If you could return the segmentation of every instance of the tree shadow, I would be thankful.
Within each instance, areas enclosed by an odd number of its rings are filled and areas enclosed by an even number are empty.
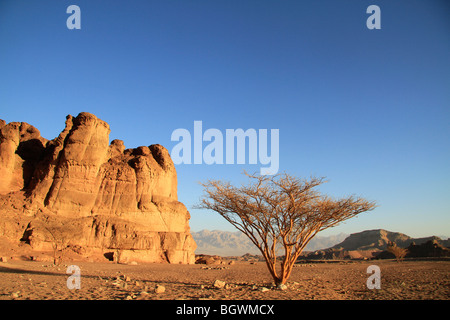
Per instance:
[[[18,274],[39,275],[51,276],[62,277],[67,277],[71,275],[71,273],[66,273],[65,270],[61,271],[49,272],[51,271],[42,271],[25,269],[9,267],[4,266],[0,266],[0,274],[4,273],[7,274]],[[81,273],[81,277],[84,278],[98,278],[98,276],[94,275],[88,275]]]
[[[41,275],[60,276],[67,276],[67,274],[66,273],[62,273],[43,271],[30,270],[24,269],[14,268],[10,267],[0,266],[0,273],[22,274],[28,274]]]

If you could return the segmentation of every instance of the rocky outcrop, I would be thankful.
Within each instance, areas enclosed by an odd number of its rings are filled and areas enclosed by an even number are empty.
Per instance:
[[[167,150],[158,144],[127,150],[121,140],[114,140],[109,144],[110,125],[91,114],[81,112],[77,117],[67,116],[65,128],[58,137],[50,141],[40,137],[39,131],[26,123],[10,123],[0,122],[0,174],[3,178],[0,182],[0,191],[3,200],[0,204],[4,218],[12,222],[0,229],[0,235],[21,234],[20,240],[31,245],[35,250],[50,250],[57,240],[67,245],[87,247],[87,252],[100,251],[107,255],[113,253],[116,259],[153,262],[194,263],[196,245],[190,233],[189,224],[190,215],[186,208],[177,198],[177,177],[175,168]]]
[[[373,230],[368,230],[361,232],[352,234],[349,236],[342,242],[332,247],[333,249],[356,250],[385,250],[389,242],[394,242],[401,246],[408,245],[412,240],[410,237],[404,234],[396,232],[392,232],[382,229],[377,229]]]
[[[405,258],[435,258],[450,257],[450,249],[443,245],[448,241],[442,240],[438,237],[430,237],[433,239],[417,244],[416,241],[409,244],[409,246],[405,247],[406,251]],[[395,258],[394,254],[386,250],[379,253],[376,257],[379,259],[393,259]]]
[[[357,233],[352,234],[343,241],[330,248],[307,253],[304,256],[304,258],[311,259],[353,259],[392,258],[395,256],[386,250],[389,243],[394,243],[399,247],[404,248],[408,247],[409,252],[406,256],[407,258],[418,257],[428,257],[441,255],[445,250],[436,249],[437,251],[428,250],[433,243],[443,247],[448,246],[448,240],[443,240],[435,236],[420,238],[413,238],[402,233],[388,231],[383,229],[376,229],[374,230],[367,230]],[[423,253],[427,250],[433,253]]]

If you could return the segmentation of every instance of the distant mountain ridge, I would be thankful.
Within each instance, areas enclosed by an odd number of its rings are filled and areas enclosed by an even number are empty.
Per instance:
[[[389,242],[394,242],[401,247],[407,247],[412,243],[419,245],[425,243],[430,240],[436,240],[446,247],[450,247],[450,239],[444,240],[439,237],[434,236],[419,238],[413,238],[405,234],[397,232],[393,232],[383,229],[375,229],[373,230],[367,230],[349,235],[342,233],[330,236],[317,236],[312,239],[305,249],[305,253],[309,251],[381,251],[385,250]],[[197,245],[196,254],[203,254],[225,256],[240,256],[247,253],[252,254],[261,254],[255,246],[244,234],[238,231],[234,232],[217,230],[202,230],[197,232],[190,231]]]

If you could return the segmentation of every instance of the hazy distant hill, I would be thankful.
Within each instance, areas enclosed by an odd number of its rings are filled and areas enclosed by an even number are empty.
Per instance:
[[[256,254],[260,253],[256,247],[253,244],[245,235],[238,231],[234,232],[215,230],[211,231],[207,230],[202,230],[198,232],[191,232],[192,235],[197,244],[196,254],[207,254],[225,256],[238,256],[246,254],[244,253]],[[325,237],[317,236],[311,240],[305,250],[310,251],[314,251],[320,249],[328,248],[345,239],[348,235],[340,233],[342,234]]]
[[[317,236],[312,239],[308,244],[305,249],[305,251],[313,251],[331,247],[332,246],[338,243],[339,243],[348,237],[348,234],[342,233],[340,233],[336,235],[326,236]]]
[[[197,244],[196,254],[205,254],[225,256],[240,255],[247,253],[253,254],[258,253],[257,249],[245,235],[238,231],[236,232],[232,232],[216,230],[211,231],[209,230],[202,230],[198,232],[191,232],[194,239]]]

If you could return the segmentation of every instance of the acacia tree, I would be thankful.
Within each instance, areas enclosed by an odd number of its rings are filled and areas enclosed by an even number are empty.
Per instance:
[[[50,236],[50,241],[52,245],[53,253],[53,265],[60,265],[63,261],[71,243],[73,241],[80,238],[82,235],[82,226],[74,220],[65,221],[63,220],[55,220],[47,218],[43,224],[42,223],[42,227]]]
[[[352,196],[341,199],[333,199],[313,189],[325,182],[323,178],[300,179],[285,173],[272,176],[251,175],[244,172],[250,179],[250,183],[239,187],[234,186],[227,182],[212,180],[201,184],[204,188],[205,193],[196,208],[209,209],[218,213],[240,231],[245,234],[260,251],[264,258],[269,271],[274,280],[276,287],[285,284],[297,259],[310,240],[320,231],[336,225],[361,213],[375,208],[375,203],[359,197]],[[285,258],[277,260],[277,252],[280,247]],[[280,266],[276,267],[280,261]]]
[[[53,252],[53,265],[60,265],[62,262],[66,253],[70,239],[70,233],[62,226],[54,224],[50,224],[45,226],[45,230],[49,233],[51,237],[51,241]]]
[[[389,242],[387,246],[387,251],[393,254],[398,262],[402,262],[404,258],[407,254],[408,253],[408,249],[399,247],[397,245],[395,242]]]

